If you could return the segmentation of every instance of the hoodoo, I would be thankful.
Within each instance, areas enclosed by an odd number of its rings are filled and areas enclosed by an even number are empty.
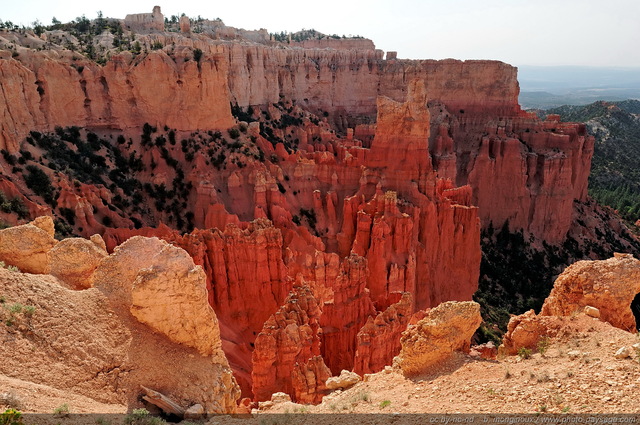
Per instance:
[[[0,259],[29,273],[51,273],[68,290],[87,291],[88,304],[107,298],[128,341],[137,341],[134,330],[145,329],[165,351],[179,347],[177,358],[204,370],[200,380],[217,379],[220,387],[199,400],[172,371],[166,381],[149,371],[150,380],[168,387],[175,379],[181,387],[175,393],[183,402],[200,400],[208,411],[234,411],[238,385],[244,397],[263,402],[277,392],[286,392],[294,402],[319,403],[328,392],[326,380],[346,370],[361,374],[379,372],[401,352],[407,374],[440,357],[439,350],[426,360],[402,344],[420,329],[424,330],[454,301],[470,302],[478,286],[481,258],[480,229],[504,226],[550,244],[561,244],[574,220],[574,201],[585,201],[593,141],[581,124],[561,123],[554,115],[543,121],[518,106],[517,68],[497,61],[404,60],[389,51],[386,61],[370,40],[317,38],[279,41],[265,32],[228,28],[220,21],[165,20],[158,6],[150,13],[90,24],[94,35],[51,29],[41,33],[0,30],[0,192],[5,200],[0,217],[13,225],[44,215],[55,217],[55,230],[49,218],[1,232]],[[472,322],[455,348],[465,347],[479,320],[476,304],[467,303],[464,312]],[[53,233],[91,237],[56,242]],[[134,400],[132,386],[121,399]]]

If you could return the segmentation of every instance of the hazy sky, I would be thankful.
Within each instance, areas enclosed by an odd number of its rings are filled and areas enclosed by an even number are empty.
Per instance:
[[[371,38],[381,50],[397,50],[399,58],[428,59],[456,58],[461,59],[497,59],[516,65],[574,65],[640,67],[640,0],[369,0],[354,1],[344,0],[292,1],[254,0],[194,2],[167,0],[162,1],[118,0],[95,2],[64,0],[3,0],[0,19],[27,25],[37,19],[48,24],[53,16],[65,23],[83,14],[92,20],[100,9],[105,17],[123,18],[128,13],[150,12],[155,4],[160,5],[165,16],[185,14],[212,19],[219,17],[228,25],[248,29],[267,28],[270,32],[291,31],[313,28],[327,34],[356,34]]]

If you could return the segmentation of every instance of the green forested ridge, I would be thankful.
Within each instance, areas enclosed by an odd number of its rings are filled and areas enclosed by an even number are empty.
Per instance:
[[[474,295],[474,300],[481,304],[481,311],[484,321],[477,335],[477,341],[493,340],[497,345],[505,331],[511,314],[520,315],[531,309],[539,312],[557,277],[566,267],[580,260],[606,259],[612,257],[614,252],[640,253],[640,242],[624,230],[619,232],[607,224],[616,219],[611,209],[598,206],[592,199],[585,202],[574,201],[574,207],[578,217],[590,217],[592,221],[588,229],[586,223],[578,219],[562,244],[555,246],[526,235],[521,231],[511,232],[507,221],[499,230],[490,224],[481,234],[482,257],[478,290]],[[582,237],[592,232],[592,237]]]
[[[589,180],[589,194],[600,203],[616,209],[623,218],[629,221],[634,222],[640,219],[640,116],[640,100],[627,100],[618,102],[606,102],[600,101],[584,106],[565,106],[549,110],[546,113],[560,114],[563,121],[574,121],[586,123],[589,132],[595,136],[595,146],[591,172]]]

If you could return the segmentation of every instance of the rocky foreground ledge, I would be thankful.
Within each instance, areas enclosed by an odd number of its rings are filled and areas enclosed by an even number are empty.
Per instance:
[[[240,392],[222,350],[217,319],[207,300],[204,271],[184,251],[156,238],[133,237],[108,256],[100,236],[91,239],[73,238],[59,242],[53,239],[53,223],[50,217],[42,217],[32,223],[0,231],[0,259],[23,271],[0,268],[3,323],[0,327],[2,337],[0,375],[86,396],[106,405],[140,406],[141,385],[167,393],[185,407],[199,403],[209,413],[234,413]]]

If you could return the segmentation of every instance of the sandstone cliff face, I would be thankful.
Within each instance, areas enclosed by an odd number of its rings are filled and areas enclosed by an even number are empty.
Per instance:
[[[376,97],[381,95],[403,103],[407,98],[407,84],[417,79],[423,81],[430,99],[439,99],[453,111],[463,110],[478,111],[491,116],[513,115],[519,111],[518,98],[517,68],[497,61],[422,60],[383,60],[383,52],[367,46],[352,48],[341,43],[340,49],[315,49],[297,50],[275,49],[264,46],[235,45],[229,49],[229,60],[230,64],[229,85],[233,98],[242,106],[270,104],[279,100],[279,95],[304,103],[312,108],[329,112],[337,124],[342,125],[373,121],[376,113]]]
[[[152,13],[128,14],[124,20],[124,25],[126,29],[139,31],[142,30],[149,30],[164,31],[164,17],[159,6],[154,6]]]
[[[56,126],[107,127],[124,129],[139,128],[145,123],[187,130],[202,128],[225,129],[233,124],[229,106],[229,95],[226,78],[227,70],[220,48],[211,45],[211,50],[198,62],[171,58],[164,51],[153,51],[142,58],[135,58],[128,52],[115,56],[103,67],[85,60],[69,63],[51,52],[32,53],[22,61],[3,59],[0,64],[2,103],[5,114],[0,131],[0,147],[14,153],[30,131],[51,131]]]
[[[29,131],[41,124],[41,113],[38,107],[39,103],[38,92],[34,89],[35,79],[32,72],[16,61],[6,60],[0,60],[0,87],[0,101],[2,105],[2,121],[0,125],[0,147],[11,152],[17,152],[23,139]]]
[[[380,94],[402,102],[406,99],[406,83],[415,79],[423,81],[430,99],[438,99],[453,113],[463,110],[463,113],[481,113],[495,118],[512,115],[520,110],[518,103],[519,87],[517,80],[517,68],[498,61],[477,60],[463,61],[451,59],[441,60],[396,60],[384,62],[380,80]]]
[[[377,84],[379,76],[379,66],[383,53],[378,50],[288,49],[275,49],[262,45],[248,46],[240,44],[234,44],[225,48],[229,59],[229,88],[233,101],[244,107],[251,105],[265,105],[280,101],[280,95],[286,98],[295,100],[315,111],[326,111],[332,114],[333,120],[345,129],[348,122],[356,117],[364,117],[374,118],[376,113]]]
[[[450,178],[458,186],[470,184],[473,189],[473,203],[480,206],[482,225],[499,227],[508,220],[512,230],[523,230],[551,243],[561,243],[569,228],[573,201],[586,199],[586,183],[594,141],[586,135],[584,126],[558,123],[554,117],[547,123],[521,111],[517,102],[519,90],[515,67],[495,61],[438,61],[382,60],[383,52],[374,49],[365,40],[363,46],[340,43],[340,49],[312,46],[300,48],[276,48],[263,43],[231,43],[214,40],[202,34],[191,34],[189,38],[176,33],[160,33],[139,37],[144,46],[156,41],[166,46],[174,44],[180,48],[157,50],[134,58],[127,52],[112,57],[103,68],[87,61],[77,61],[72,65],[60,59],[61,53],[27,51],[16,59],[2,60],[2,100],[7,114],[0,130],[0,146],[14,153],[29,130],[50,130],[57,125],[97,126],[128,129],[139,127],[145,122],[184,130],[229,128],[233,123],[228,104],[265,107],[286,98],[320,115],[326,113],[330,121],[342,130],[376,120],[378,95],[402,102],[409,98],[409,82],[420,80],[430,100],[440,105],[432,116],[432,136],[429,147],[434,168],[441,177]],[[200,62],[189,60],[193,47],[205,52]]]
[[[573,200],[586,200],[586,187],[593,149],[593,138],[587,135],[583,125],[560,123],[556,121],[543,122],[534,116],[521,111],[518,102],[517,68],[495,61],[433,61],[381,60],[381,52],[369,50],[333,52],[317,51],[305,52],[304,59],[285,50],[276,52],[262,46],[253,51],[241,46],[236,46],[229,52],[230,62],[229,86],[233,99],[243,106],[277,102],[280,95],[296,100],[314,110],[327,111],[335,124],[342,128],[355,124],[373,122],[377,111],[376,96],[382,95],[402,103],[410,97],[409,83],[417,80],[422,82],[429,99],[441,105],[432,116],[432,134],[441,133],[431,139],[429,148],[434,166],[439,176],[452,179],[457,185],[469,184],[473,189],[473,204],[479,206],[483,226],[500,227],[508,219],[511,230],[523,230],[550,243],[559,243],[564,239],[570,226]],[[329,75],[333,77],[330,92],[320,91]],[[284,71],[277,62],[289,64]]]

